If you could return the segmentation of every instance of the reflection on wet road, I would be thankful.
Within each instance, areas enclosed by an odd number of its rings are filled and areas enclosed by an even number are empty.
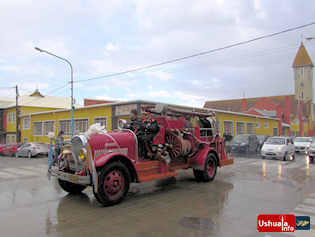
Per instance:
[[[266,236],[266,234],[257,233],[256,228],[257,215],[261,213],[293,213],[308,214],[315,217],[315,164],[311,164],[302,156],[297,156],[295,161],[262,160],[258,158],[235,158],[235,165],[220,169],[214,183],[196,183],[190,170],[181,172],[177,177],[155,182],[132,185],[128,196],[124,202],[116,206],[104,208],[100,206],[94,198],[90,188],[81,195],[68,195],[60,189],[55,179],[48,181],[46,175],[46,159],[30,163],[22,163],[12,159],[0,167],[0,219],[2,236],[130,236],[236,236]],[[292,236],[287,234],[268,234],[267,236]]]

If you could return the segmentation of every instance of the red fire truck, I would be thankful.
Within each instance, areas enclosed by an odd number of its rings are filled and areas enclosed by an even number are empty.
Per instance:
[[[122,128],[111,132],[99,132],[88,135],[81,135],[73,137],[70,146],[66,146],[56,162],[50,170],[51,175],[56,176],[62,189],[70,193],[78,193],[82,191],[88,186],[92,186],[95,197],[104,206],[114,205],[122,201],[128,192],[130,183],[137,183],[151,181],[176,176],[178,170],[187,169],[193,169],[193,174],[198,182],[211,182],[216,176],[217,168],[233,164],[233,159],[227,157],[224,148],[224,142],[217,132],[214,112],[209,111],[203,112],[189,112],[171,108],[157,106],[153,108],[147,108],[152,114],[152,119],[156,120],[159,126],[159,131],[150,144],[146,144],[146,149],[144,153],[138,150],[143,148],[138,144],[139,136],[136,131]],[[187,115],[201,122],[192,127],[185,126]],[[206,119],[207,123],[201,123]],[[139,154],[146,154],[145,156]]]

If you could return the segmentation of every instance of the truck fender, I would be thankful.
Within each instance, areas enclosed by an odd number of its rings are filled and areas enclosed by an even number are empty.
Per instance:
[[[100,156],[95,159],[95,165],[97,169],[115,161],[123,163],[128,169],[131,176],[131,182],[138,182],[138,176],[135,168],[135,164],[134,160],[129,159],[126,155],[118,152],[113,152],[115,153],[111,153],[105,154]]]
[[[197,156],[190,164],[191,167],[197,170],[204,170],[204,167],[206,159],[209,153],[213,153],[214,154],[216,158],[217,164],[219,167],[220,163],[216,151],[208,147],[206,147],[198,153]]]

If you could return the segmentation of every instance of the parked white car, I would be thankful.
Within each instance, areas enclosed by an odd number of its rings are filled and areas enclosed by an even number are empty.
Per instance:
[[[307,152],[307,151],[310,146],[312,142],[312,138],[310,137],[296,137],[294,140],[295,151],[298,152],[305,152],[303,153]]]
[[[295,154],[295,149],[294,144],[292,138],[288,137],[269,137],[265,142],[261,150],[261,155],[262,159],[269,158],[273,158],[285,160],[293,160],[295,159],[294,152]]]
[[[41,155],[47,155],[49,150],[48,144],[40,143],[25,143],[19,148],[18,148],[16,153],[16,157],[26,157],[30,158]]]

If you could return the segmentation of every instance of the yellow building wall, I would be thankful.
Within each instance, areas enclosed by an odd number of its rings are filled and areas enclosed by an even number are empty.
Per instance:
[[[247,134],[247,123],[253,123],[254,125],[254,134],[259,135],[266,135],[273,136],[273,128],[277,128],[278,132],[278,136],[279,134],[279,121],[272,119],[258,118],[240,115],[235,114],[223,113],[219,112],[216,114],[216,118],[219,122],[220,128],[219,127],[220,133],[222,136],[223,134],[223,122],[226,121],[232,121],[233,123],[233,136],[237,135],[236,124],[236,122],[244,122],[245,130],[245,134]],[[268,125],[265,129],[265,122]],[[259,126],[257,128],[257,124],[258,122]]]
[[[294,134],[299,133],[300,129],[299,122],[297,118],[293,118],[295,119],[292,119],[290,129],[291,127],[291,132],[294,132]]]
[[[55,138],[58,133],[58,120],[71,120],[71,112],[69,111],[56,112],[52,111],[52,112],[34,115],[30,116],[30,129],[24,130],[22,124],[23,118],[21,118],[21,138],[22,142],[26,138],[28,142],[39,142],[50,143],[48,136],[33,136],[33,122],[38,121],[54,121]],[[107,130],[111,130],[112,126],[112,110],[111,106],[106,106],[108,107],[104,107],[88,108],[78,109],[74,111],[74,119],[89,119],[89,126],[94,123],[94,118],[101,117],[106,117],[106,124]],[[65,137],[65,139],[70,139],[70,137]]]
[[[277,128],[279,135],[279,121],[273,119],[257,118],[253,117],[234,114],[217,112],[216,114],[216,118],[219,122],[220,126],[220,134],[223,135],[223,121],[233,121],[233,135],[236,136],[236,122],[244,122],[245,130],[245,135],[247,132],[247,123],[253,123],[254,127],[254,133],[258,135],[266,135],[273,136],[273,128]],[[58,133],[58,120],[70,120],[71,115],[69,111],[64,111],[60,112],[56,111],[52,111],[48,113],[39,114],[35,115],[31,115],[30,120],[30,129],[24,130],[22,126],[23,120],[23,116],[21,119],[21,139],[23,142],[26,137],[29,142],[40,142],[49,143],[49,138],[46,136],[33,136],[33,122],[38,121],[54,121],[55,127],[54,125],[55,137],[56,137]],[[89,126],[94,123],[94,118],[101,117],[107,117],[107,129],[109,132],[112,128],[112,106],[100,106],[102,107],[88,108],[84,108],[75,110],[74,115],[74,119],[89,119]],[[119,119],[129,119],[129,116],[120,116]],[[70,137],[65,137],[65,139],[70,139]],[[259,127],[255,126],[258,122]],[[263,126],[266,122],[267,127]]]
[[[21,106],[20,109],[20,115],[22,115],[39,112],[50,111],[56,110],[56,108],[40,107],[25,106]],[[16,132],[16,122],[15,124],[16,119],[14,115],[14,122],[9,123],[8,120],[9,113],[11,113],[12,115],[13,112],[16,113],[16,109],[15,107],[6,110],[7,114],[7,123],[6,131],[9,132]]]

